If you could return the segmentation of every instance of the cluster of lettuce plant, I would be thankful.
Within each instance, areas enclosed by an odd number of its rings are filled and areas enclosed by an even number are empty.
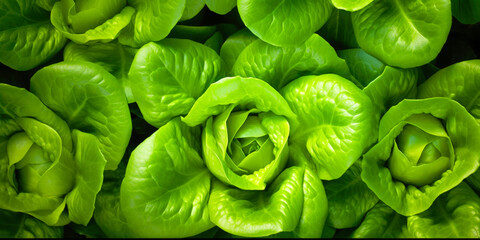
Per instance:
[[[202,238],[261,237],[315,238],[326,237],[480,237],[480,172],[480,117],[478,97],[480,86],[480,52],[474,44],[479,35],[468,31],[480,25],[480,5],[475,0],[267,0],[5,0],[0,2],[0,61],[5,72],[0,78],[0,234],[6,237],[60,237],[65,236],[157,238],[197,237]],[[463,33],[465,46],[463,52],[449,45],[453,35]]]

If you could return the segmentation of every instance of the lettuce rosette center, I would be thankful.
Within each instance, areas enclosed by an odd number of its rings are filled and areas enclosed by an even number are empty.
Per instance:
[[[394,178],[406,184],[411,184],[419,187],[426,185],[431,184],[441,178],[442,173],[449,169],[453,166],[454,157],[453,146],[443,126],[439,120],[428,114],[419,114],[409,118],[409,124],[405,125],[402,132],[396,137],[391,156],[388,162],[388,167],[393,177]]]
[[[65,163],[56,161],[60,158],[61,150],[61,139],[55,131],[46,125],[31,119],[26,121],[34,121],[38,125],[42,127],[44,131],[50,131],[48,136],[54,136],[55,142],[46,143],[40,138],[33,138],[36,142],[24,132],[19,132],[12,135],[7,142],[7,151],[9,163],[9,175],[16,176],[16,181],[12,176],[11,179],[20,192],[35,193],[44,196],[60,197],[70,191],[73,186],[74,180],[73,168],[63,168]]]
[[[224,183],[245,190],[264,190],[267,184],[273,180],[284,168],[288,159],[288,140],[290,132],[290,120],[297,119],[281,95],[267,83],[259,79],[236,77],[232,78],[225,78],[211,85],[203,95],[199,98],[183,121],[192,126],[205,123],[202,140],[205,162],[211,173]]]
[[[480,157],[476,151],[480,137],[480,129],[474,117],[467,112],[465,108],[453,100],[438,97],[426,99],[405,99],[385,113],[380,122],[379,131],[379,142],[368,151],[363,157],[361,178],[378,197],[383,202],[400,214],[406,216],[411,216],[427,210],[440,195],[452,189],[478,169]]]

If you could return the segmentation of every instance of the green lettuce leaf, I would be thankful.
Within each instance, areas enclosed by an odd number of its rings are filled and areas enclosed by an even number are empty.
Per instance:
[[[194,236],[215,226],[210,221],[207,203],[209,199],[211,176],[199,154],[200,147],[199,143],[200,133],[199,128],[189,128],[177,117],[163,126],[132,151],[121,188],[120,197],[121,208],[130,229],[135,237],[181,237]]]
[[[355,36],[362,49],[389,65],[398,67],[407,68],[416,67],[426,64],[434,59],[439,53],[446,41],[452,22],[451,9],[450,0],[377,0],[360,10],[352,13],[352,22]]]
[[[15,70],[20,71],[29,70],[47,61],[63,48],[66,42],[66,39],[61,32],[57,31],[50,22],[49,17],[49,13],[37,6],[34,1],[28,0],[5,0],[0,2],[0,62]]]
[[[278,1],[272,0],[266,1],[244,0],[238,0],[237,6],[241,19],[250,31],[265,42],[277,46],[292,46],[301,44],[307,40],[313,33],[320,29],[330,16],[333,7],[329,0],[292,0]]]

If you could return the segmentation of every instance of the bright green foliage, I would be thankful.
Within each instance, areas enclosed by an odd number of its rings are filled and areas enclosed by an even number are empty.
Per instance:
[[[226,14],[232,10],[237,4],[237,1],[235,0],[204,0],[205,3],[210,10],[218,14],[222,15]]]
[[[298,45],[304,42],[326,22],[330,16],[333,7],[329,0],[286,0],[282,1],[270,0],[266,1],[244,0],[238,0],[237,7],[240,15],[244,23],[251,32],[264,41],[275,46],[291,46]]]
[[[211,175],[205,166],[199,154],[200,146],[200,133],[199,128],[189,128],[177,118],[167,123],[137,147],[131,155],[122,184],[120,194],[120,203],[128,226],[136,237],[184,237],[196,235],[214,226],[210,221],[207,206],[210,190]]]
[[[133,7],[135,11],[132,21],[119,36],[119,42],[124,45],[135,47],[140,47],[148,42],[161,40],[166,37],[181,17],[187,0],[129,0],[128,5]]]
[[[352,22],[355,36],[361,48],[372,55],[389,65],[398,67],[407,68],[415,67],[423,65],[433,60],[438,54],[445,43],[449,32],[452,20],[450,0],[376,0],[366,7],[356,12],[352,12]]]
[[[160,127],[174,117],[181,115],[187,114],[197,98],[205,91],[210,84],[219,79],[224,75],[221,58],[211,49],[203,45],[190,40],[180,39],[167,39],[158,43],[150,43],[143,46],[136,55],[133,61],[129,74],[133,95],[146,121],[155,126]]]
[[[124,153],[130,137],[132,128],[130,116],[126,100],[123,89],[115,77],[98,65],[87,62],[62,62],[45,67],[35,73],[31,80],[31,89],[48,107],[56,112],[73,129],[77,129],[92,134],[98,138],[102,153],[107,161],[105,169],[112,170],[116,168]]]
[[[408,217],[407,224],[409,235],[416,238],[480,238],[480,199],[476,193],[465,183],[460,183],[457,187],[446,193],[441,195],[428,210],[420,214]]]
[[[54,4],[51,14],[51,21],[55,28],[68,38],[78,44],[86,44],[98,42],[109,42],[117,38],[121,30],[129,24],[135,11],[132,7],[126,6],[126,0],[107,0],[103,1],[81,0],[62,0]]]
[[[220,51],[220,55],[222,59],[225,63],[225,68],[228,76],[231,76],[230,72],[232,69],[237,59],[243,50],[249,45],[253,42],[259,38],[254,35],[246,28],[245,28],[229,36],[225,41],[221,47]]]
[[[265,191],[246,191],[227,186],[220,182],[214,181],[208,206],[212,222],[224,230],[230,233],[247,237],[261,237],[281,232],[294,230],[300,218],[302,212],[303,194],[302,190],[303,176],[303,169],[299,167],[292,167],[283,171]]]
[[[265,82],[258,79],[237,77],[233,78],[225,78],[211,85],[197,101],[183,121],[190,126],[206,123],[202,137],[203,150],[206,163],[210,171],[219,179],[225,183],[246,190],[262,190],[266,188],[266,183],[271,181],[282,171],[286,163],[288,155],[288,139],[290,132],[290,124],[288,119],[295,120],[295,116],[282,96]]]
[[[203,0],[186,0],[185,8],[179,21],[185,21],[190,19],[194,17],[203,9],[205,5],[205,1]]]
[[[442,97],[446,97],[455,100],[465,107],[465,108],[480,124],[480,101],[478,98],[478,92],[480,89],[480,59],[464,61],[449,66],[440,70],[433,75],[426,81],[419,86],[418,96],[419,98]],[[477,172],[469,177],[468,180],[478,191],[480,188],[480,172]]]
[[[64,47],[64,61],[87,61],[95,63],[101,66],[117,78],[123,87],[127,98],[128,103],[135,102],[128,78],[128,73],[137,49],[132,48],[116,43],[99,43],[88,45],[82,45],[71,42]]]
[[[49,20],[49,13],[35,5],[35,1],[27,0],[4,0],[0,2],[0,62],[13,69],[20,71],[29,70],[47,61],[63,48],[66,42],[66,38],[62,34],[53,27]]]
[[[260,40],[257,40],[247,46],[238,57],[232,70],[234,75],[238,76],[259,78],[267,82],[276,89],[280,89],[293,80],[306,75],[319,75],[327,73],[334,73],[346,78],[352,77],[344,60],[338,57],[335,51],[323,38],[314,33],[309,39],[302,44],[294,47],[277,47],[264,42]]]
[[[355,238],[477,238],[480,236],[479,227],[480,218],[478,216],[480,209],[480,199],[476,193],[465,183],[460,183],[459,185],[448,192],[438,197],[430,208],[424,212],[417,215],[406,217],[399,214],[382,202],[379,202],[366,216],[360,226],[356,229],[352,235]]]
[[[375,0],[331,0],[333,5],[337,8],[340,9],[348,11],[357,11],[363,8]]]
[[[306,76],[298,78],[283,88],[281,92],[291,108],[298,118],[298,124],[292,124],[292,133],[289,142],[299,146],[308,153],[316,166],[320,179],[330,180],[339,178],[361,155],[366,148],[372,143],[375,126],[375,122],[373,106],[368,96],[351,82],[335,74],[326,74],[318,76]]]
[[[361,175],[363,180],[381,200],[400,214],[410,216],[427,210],[438,196],[456,186],[464,179],[476,171],[479,165],[480,155],[475,150],[480,140],[480,127],[472,116],[458,103],[446,98],[430,98],[422,100],[404,100],[389,110],[382,118],[379,129],[379,142],[365,154],[362,164],[363,171]]]

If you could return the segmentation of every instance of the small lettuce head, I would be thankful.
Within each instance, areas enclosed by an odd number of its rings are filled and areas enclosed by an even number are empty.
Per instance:
[[[476,171],[479,165],[480,155],[475,151],[480,140],[480,128],[473,117],[458,102],[445,98],[430,98],[419,100],[404,100],[389,110],[381,120],[379,130],[379,142],[364,155],[362,165],[363,171],[361,175],[362,179],[375,194],[386,204],[400,214],[407,216],[418,214],[428,209],[439,195],[455,187],[470,175]]]
[[[188,114],[183,121],[192,127],[205,122],[202,138],[204,157],[208,168],[217,178],[226,184],[234,186],[244,190],[263,190],[269,182],[273,180],[284,168],[288,158],[288,139],[290,131],[289,119],[296,120],[295,116],[282,96],[272,87],[265,82],[255,78],[232,77],[223,79],[211,85],[201,97],[197,100]]]

